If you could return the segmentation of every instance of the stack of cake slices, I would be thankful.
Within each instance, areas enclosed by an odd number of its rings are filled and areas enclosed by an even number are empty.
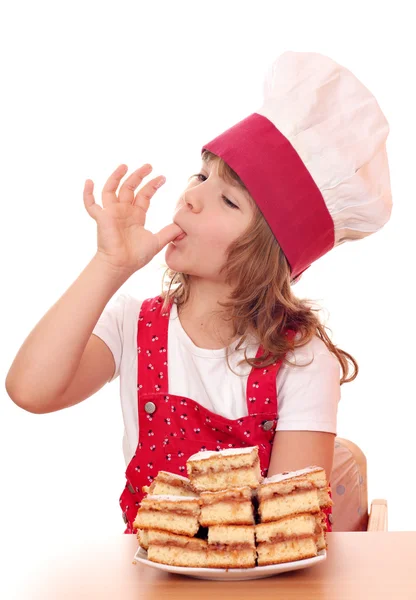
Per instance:
[[[147,550],[149,560],[175,566],[221,568],[248,568],[313,557],[326,547],[325,516],[321,509],[331,505],[325,471],[317,466],[298,471],[276,475],[267,479],[261,477],[258,447],[199,452],[187,460],[187,478],[160,470],[150,487],[142,488],[148,494],[141,502],[134,524],[141,547]]]
[[[322,509],[332,505],[324,469],[317,467],[311,467],[301,470],[279,474],[263,480],[257,491],[258,511],[258,516],[260,523],[256,525],[257,561],[258,566],[309,558],[317,555],[319,551],[326,548],[326,525],[325,516]]]
[[[193,489],[189,479],[180,475],[175,474],[160,470],[150,486],[145,486],[141,489],[148,495],[142,501],[136,519],[135,526],[137,526],[137,519],[143,524],[137,533],[138,540],[141,547],[147,550],[149,545],[148,537],[149,531],[153,534],[152,523],[156,523],[155,531],[160,529],[165,515],[171,513],[175,514],[175,507],[183,512],[186,507],[193,507],[199,516],[199,503],[187,504],[181,503],[180,498],[185,498],[191,500],[199,497],[199,494]],[[167,532],[170,533],[172,523],[168,523]],[[180,525],[176,524],[176,530],[181,529]],[[195,529],[199,531],[199,524]],[[194,531],[195,525],[190,530]],[[159,542],[163,539],[159,537]],[[163,530],[158,533],[164,533]]]

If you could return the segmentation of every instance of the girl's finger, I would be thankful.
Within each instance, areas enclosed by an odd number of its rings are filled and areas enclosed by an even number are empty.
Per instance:
[[[99,205],[96,204],[94,199],[93,190],[94,184],[92,180],[88,179],[85,182],[83,195],[84,205],[87,211],[92,218],[96,219],[98,214],[102,209]]]
[[[104,208],[113,203],[118,202],[116,192],[121,179],[126,173],[128,169],[127,165],[121,164],[110,176],[107,180],[103,188],[102,193],[102,203]]]
[[[158,252],[163,248],[170,242],[174,240],[177,236],[183,233],[182,229],[177,225],[173,223],[166,226],[159,231],[156,236],[158,243]]]
[[[118,197],[120,202],[125,202],[130,204],[134,204],[134,194],[136,189],[142,182],[144,178],[151,173],[152,169],[151,165],[147,164],[134,171],[123,183],[120,189]]]
[[[166,179],[162,176],[155,179],[147,183],[136,195],[134,199],[133,205],[141,207],[146,213],[150,205],[150,201],[153,196],[158,189],[165,183]]]

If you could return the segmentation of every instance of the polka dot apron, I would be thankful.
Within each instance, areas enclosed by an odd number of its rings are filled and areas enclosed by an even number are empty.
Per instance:
[[[252,368],[248,378],[246,396],[248,415],[236,420],[231,420],[214,413],[202,406],[195,399],[169,394],[168,386],[168,363],[167,359],[169,315],[172,304],[162,313],[163,298],[158,296],[143,301],[139,316],[137,341],[138,361],[137,385],[138,399],[139,437],[137,448],[126,470],[126,484],[119,501],[126,526],[125,534],[137,532],[133,525],[140,503],[144,496],[142,487],[150,484],[160,470],[187,476],[186,461],[191,455],[202,450],[220,450],[228,448],[258,445],[261,473],[265,477],[267,473],[277,421],[278,407],[276,387],[276,376],[281,366],[282,360],[265,368]],[[260,346],[257,355],[261,356],[262,350]]]

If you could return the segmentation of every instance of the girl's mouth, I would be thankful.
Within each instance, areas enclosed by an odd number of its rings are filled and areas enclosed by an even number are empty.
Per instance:
[[[183,233],[181,234],[174,239],[173,241],[176,242],[180,241],[186,237],[186,233]]]

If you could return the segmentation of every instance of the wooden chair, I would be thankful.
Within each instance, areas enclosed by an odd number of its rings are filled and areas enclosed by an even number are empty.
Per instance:
[[[332,512],[332,531],[388,531],[387,501],[380,499],[373,500],[368,512],[367,462],[365,455],[357,445],[346,439],[336,437],[335,442],[333,467],[330,479],[333,500],[334,504]]]

